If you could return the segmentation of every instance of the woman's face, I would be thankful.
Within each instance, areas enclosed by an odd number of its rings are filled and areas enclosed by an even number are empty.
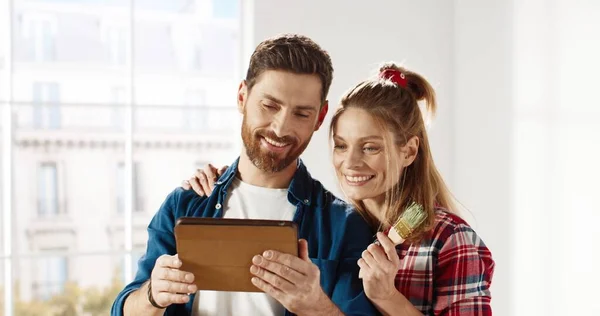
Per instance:
[[[385,139],[389,139],[394,144],[394,135],[370,114],[366,110],[355,108],[348,108],[341,114],[333,131],[334,150],[333,154],[334,166],[342,189],[348,198],[355,200],[364,200],[371,199],[380,201],[385,199],[385,193],[398,183],[403,167],[411,163],[413,159],[409,159],[403,147],[392,145],[389,149]]]

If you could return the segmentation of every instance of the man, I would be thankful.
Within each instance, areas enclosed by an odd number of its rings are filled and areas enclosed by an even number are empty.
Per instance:
[[[329,55],[310,39],[296,35],[285,35],[262,41],[252,55],[246,78],[239,86],[237,100],[239,112],[243,114],[242,137],[244,148],[240,156],[216,182],[213,193],[209,196],[199,196],[194,192],[177,189],[169,195],[148,226],[149,239],[146,254],[140,259],[138,272],[134,281],[119,294],[112,308],[112,315],[276,315],[293,313],[300,315],[371,315],[376,313],[364,294],[358,275],[357,261],[372,240],[372,232],[364,220],[347,205],[324,189],[320,183],[312,178],[299,158],[307,146],[313,134],[321,125],[328,109],[326,98],[332,79],[333,69]],[[290,220],[297,222],[299,238],[299,257],[268,250],[253,257],[252,283],[265,293],[245,293],[229,292],[197,291],[192,274],[179,270],[181,263],[177,256],[174,229],[176,220],[183,216]]]

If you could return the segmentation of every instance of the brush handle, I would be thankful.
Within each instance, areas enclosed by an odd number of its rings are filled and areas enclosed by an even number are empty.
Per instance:
[[[396,229],[393,228],[389,230],[388,236],[396,246],[397,245],[401,244],[406,240],[400,236],[397,232]]]

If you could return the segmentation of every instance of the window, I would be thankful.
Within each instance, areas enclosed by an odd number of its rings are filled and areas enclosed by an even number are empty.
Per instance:
[[[132,251],[132,262],[131,260],[132,273],[134,276],[137,272],[138,268],[138,262],[144,254],[145,252],[145,248],[141,246],[137,245]],[[124,271],[126,270],[125,267],[125,259],[121,257],[120,261],[121,279],[125,284],[126,277]]]
[[[50,217],[57,216],[59,213],[58,187],[57,172],[57,168],[56,163],[51,162],[41,163],[39,168],[38,183],[38,209],[37,213],[39,217]]]
[[[126,102],[126,91],[124,87],[112,87],[110,97],[110,102],[113,107],[111,114],[111,125],[115,128],[119,130],[123,129],[125,124],[124,117],[124,109]]]
[[[117,214],[123,214],[125,209],[125,178],[125,163],[118,163],[117,168],[116,198],[117,210]],[[143,211],[143,200],[138,193],[140,190],[139,182],[140,177],[139,170],[139,163],[133,163],[133,177],[134,181],[133,190],[133,206],[132,210],[135,212],[139,212]]]
[[[104,33],[106,47],[111,64],[119,66],[125,65],[127,56],[127,35],[125,27],[119,26],[107,26]]]
[[[40,300],[48,300],[54,295],[63,291],[66,282],[68,278],[68,260],[66,256],[51,255],[51,256],[41,258],[36,263],[36,270],[37,274],[36,281],[33,285],[33,292],[35,297]],[[43,252],[51,252],[47,250]],[[56,250],[51,251],[56,253]],[[63,251],[65,249],[59,249]]]
[[[239,4],[238,0],[212,0],[213,12],[213,16],[216,18],[223,18],[232,19],[237,17]]]
[[[200,130],[207,127],[208,121],[208,110],[206,107],[206,95],[204,90],[199,90],[188,90],[185,95],[185,110],[183,113],[183,119],[185,128],[193,130]]]
[[[60,99],[60,92],[58,83],[46,83],[36,82],[33,86],[33,98],[34,108],[33,115],[34,127],[40,129],[56,129],[60,127],[61,119],[61,114],[59,105]]]
[[[32,14],[23,17],[23,21],[24,25],[22,27],[24,38],[28,40],[30,56],[37,62],[43,62],[54,61],[56,57],[56,40],[57,28],[55,20],[50,16]]]
[[[209,161],[225,155],[230,156],[238,139],[237,127],[217,119],[209,130],[191,130],[188,126],[199,128],[204,107],[220,106],[233,117],[238,117],[234,96],[238,75],[225,70],[214,76],[212,71],[223,64],[240,65],[238,45],[230,46],[234,51],[215,59],[215,50],[210,49],[211,39],[203,40],[204,31],[217,28],[238,31],[238,18],[213,18],[211,1],[161,0],[136,0],[132,7],[128,1],[111,0],[105,1],[11,0],[12,6],[0,5],[0,25],[14,25],[12,33],[0,27],[0,99],[5,99],[10,88],[12,100],[10,112],[2,111],[1,118],[10,125],[14,142],[1,142],[0,161],[1,195],[5,203],[7,194],[13,196],[10,208],[0,207],[0,221],[11,213],[14,226],[0,225],[4,236],[9,226],[13,251],[4,253],[6,265],[0,265],[3,285],[0,292],[12,294],[12,300],[2,302],[6,316],[38,315],[44,311],[74,315],[107,315],[116,294],[112,291],[132,279],[130,266],[120,275],[120,256],[133,256],[134,265],[139,257],[137,247],[147,240],[146,226],[165,198],[193,169],[193,164],[200,156]],[[133,183],[131,201],[125,200],[125,183]],[[70,252],[57,252],[47,253],[41,249],[67,247]],[[123,215],[131,206],[131,221]],[[130,232],[134,239],[130,243],[124,239]],[[124,166],[130,164],[133,170],[126,174]],[[7,168],[11,168],[12,179],[7,179]],[[64,302],[69,302],[69,310],[64,309]],[[6,73],[6,65],[12,65],[10,72]],[[130,109],[134,119],[127,119]]]
[[[201,44],[198,43],[194,46],[193,51],[193,56],[192,69],[197,71],[201,71],[202,69],[203,62],[202,57],[203,57]]]

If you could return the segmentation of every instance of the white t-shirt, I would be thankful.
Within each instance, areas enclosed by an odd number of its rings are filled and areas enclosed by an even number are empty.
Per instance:
[[[292,220],[297,208],[289,202],[287,197],[288,189],[272,189],[254,186],[243,182],[235,177],[230,187],[224,205],[224,218],[255,219],[284,220]],[[212,291],[198,291],[193,304],[192,316],[219,315],[283,315],[285,307],[265,293],[232,292]]]

